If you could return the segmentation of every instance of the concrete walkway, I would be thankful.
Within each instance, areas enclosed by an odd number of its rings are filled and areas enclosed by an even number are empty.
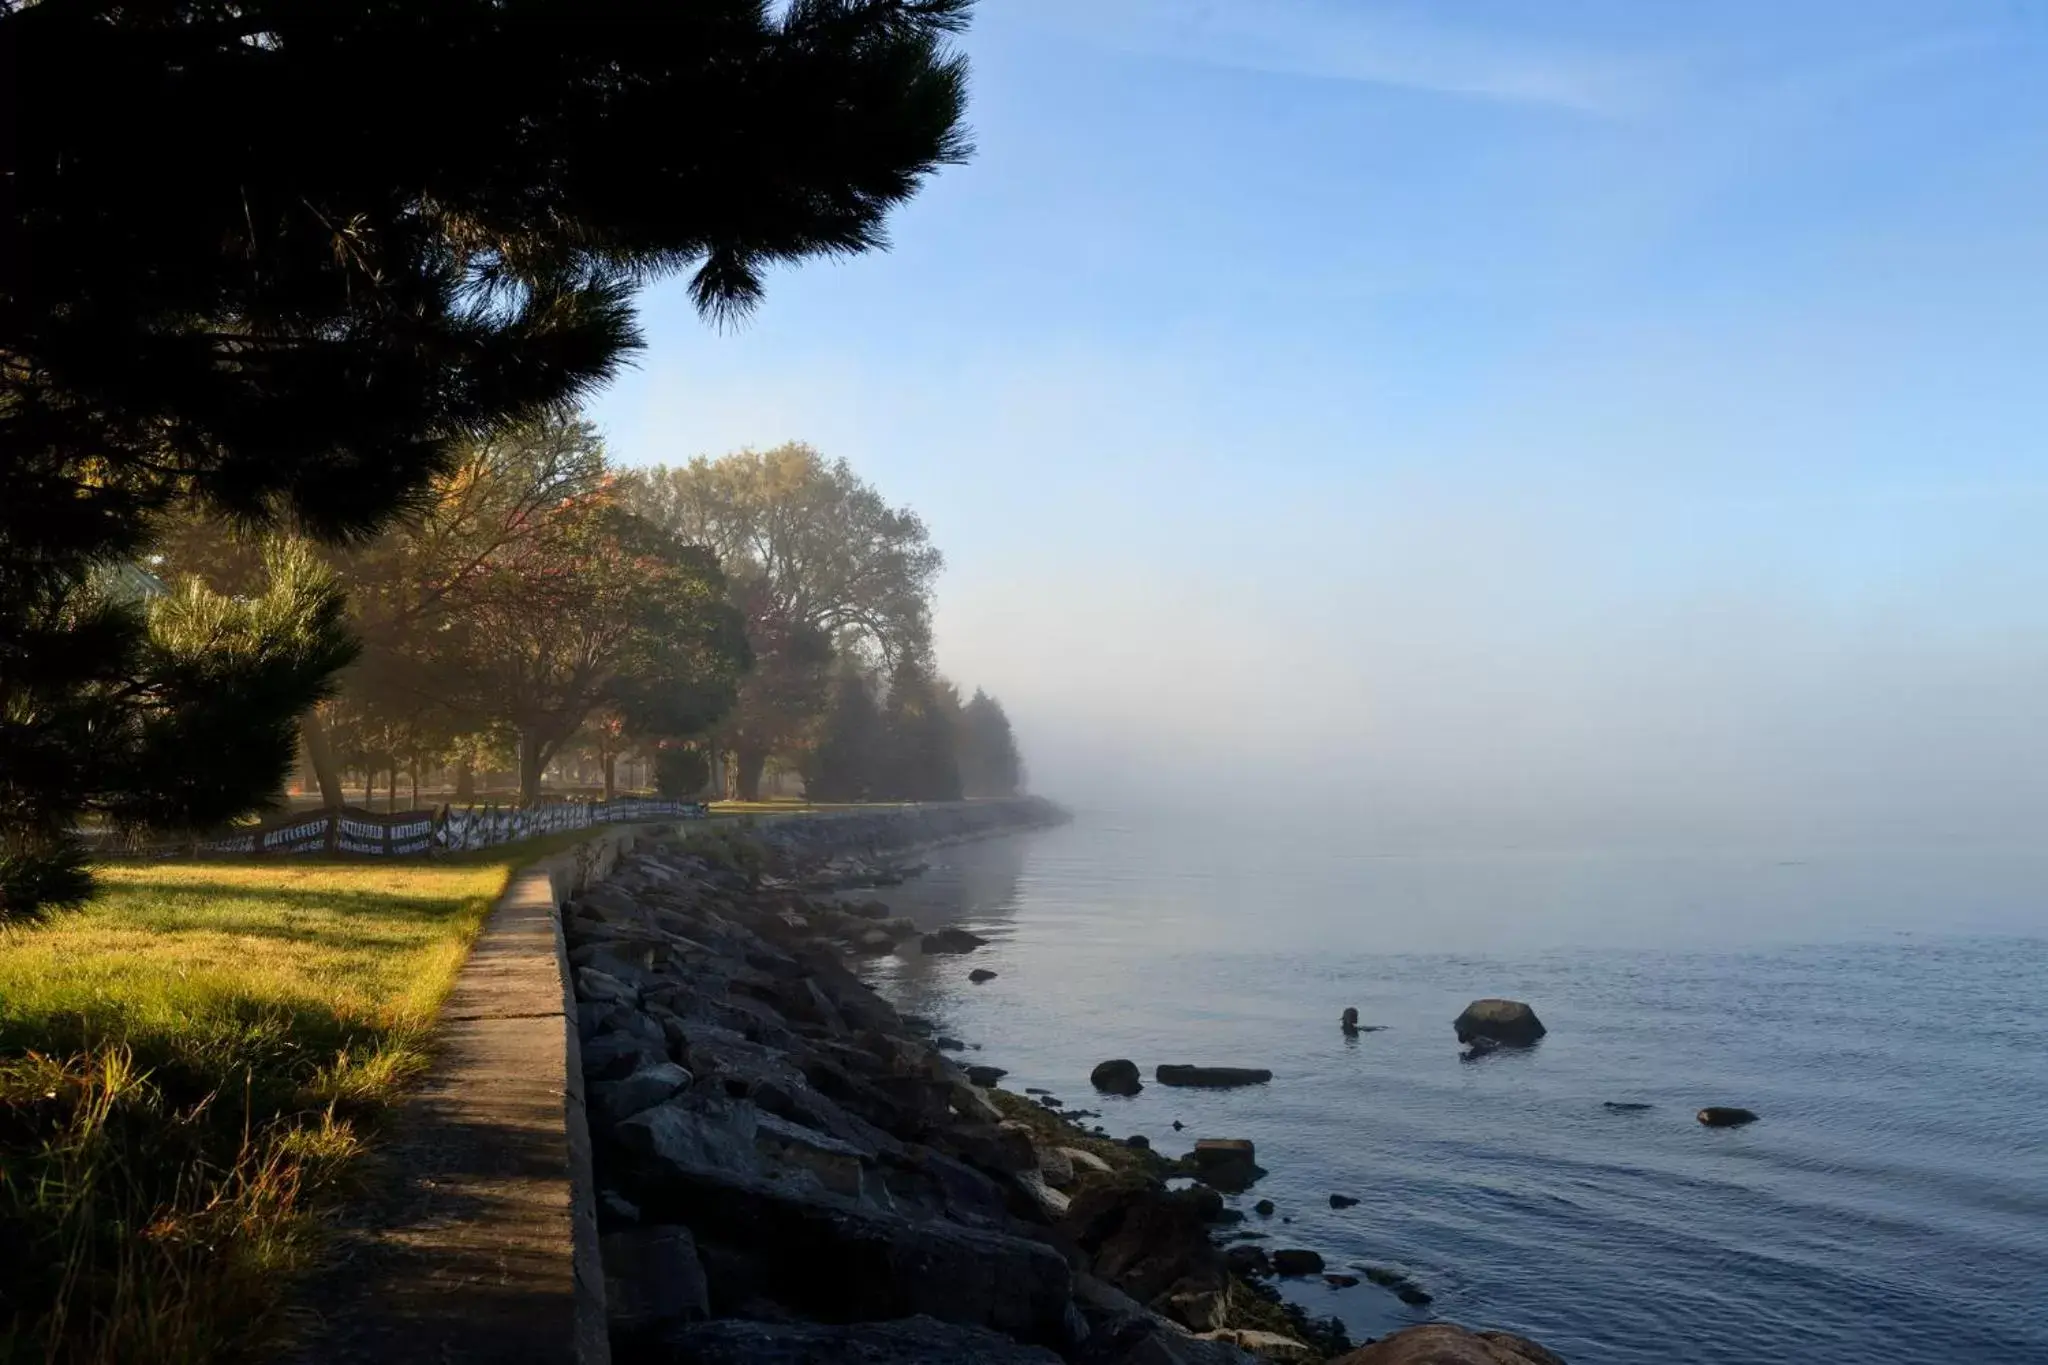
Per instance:
[[[406,1102],[379,1156],[376,1188],[341,1232],[339,1258],[312,1286],[304,1310],[311,1320],[292,1359],[300,1365],[426,1365],[608,1365],[609,1356],[586,1123],[566,957],[554,907],[611,869],[620,854],[659,827],[617,828],[517,874],[494,908],[442,1011],[433,1071]]]

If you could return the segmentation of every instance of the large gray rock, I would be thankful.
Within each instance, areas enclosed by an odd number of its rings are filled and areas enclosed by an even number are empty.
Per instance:
[[[634,1033],[621,1030],[599,1034],[583,1044],[580,1051],[582,1071],[587,1081],[621,1080],[643,1068],[666,1060],[666,1054],[661,1044]]]
[[[638,1002],[638,992],[634,987],[604,972],[592,967],[575,968],[576,993],[579,1001],[589,1003],[614,1003],[632,1005]]]
[[[751,1175],[763,1169],[757,1146],[757,1110],[749,1103],[728,1101],[716,1095],[687,1092],[619,1122],[614,1131],[617,1142],[658,1178],[663,1172],[678,1169],[711,1169]]]
[[[701,1320],[709,1316],[707,1285],[691,1234],[686,1227],[669,1225],[631,1228],[605,1235],[599,1245],[605,1271],[607,1312],[613,1339],[639,1339],[665,1326]]]
[[[1060,1357],[1041,1347],[1023,1345],[988,1330],[918,1316],[895,1321],[834,1326],[805,1323],[774,1323],[731,1320],[695,1325],[670,1334],[658,1359],[669,1365],[1060,1365]]]
[[[687,1221],[700,1242],[732,1247],[751,1258],[751,1288],[805,1316],[830,1323],[928,1315],[945,1321],[993,1328],[1019,1340],[1060,1345],[1070,1340],[1070,1274],[1064,1258],[1042,1243],[931,1220],[916,1222],[822,1192],[800,1196],[772,1182],[717,1170],[665,1167],[644,1172],[628,1191],[650,1219]],[[714,1301],[720,1296],[716,1267],[712,1267]]]
[[[602,1087],[602,1103],[606,1116],[616,1123],[661,1103],[689,1086],[693,1078],[690,1072],[672,1062],[660,1061],[640,1068],[621,1080]]]
[[[1495,998],[1472,1001],[1453,1023],[1459,1043],[1471,1044],[1483,1041],[1510,1047],[1529,1046],[1544,1036],[1547,1031],[1530,1006],[1524,1002]]]
[[[773,1162],[810,1171],[826,1189],[851,1198],[861,1194],[864,1167],[875,1154],[806,1126],[767,1112],[755,1113],[757,1151]]]

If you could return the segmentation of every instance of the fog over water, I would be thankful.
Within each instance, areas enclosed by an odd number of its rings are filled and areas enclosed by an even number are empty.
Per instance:
[[[1164,581],[1101,573],[1082,586],[1053,566],[1046,583],[972,584],[943,597],[940,648],[966,675],[1000,681],[1041,790],[1094,804],[1183,806],[1215,799],[1292,802],[1343,813],[1371,844],[1607,844],[2000,843],[2031,839],[2048,815],[2048,622],[2016,593],[2041,556],[1954,543],[1970,521],[1995,538],[2002,517],[1980,503],[1945,518],[1892,516],[1902,537],[1920,522],[1924,541],[1892,548],[1889,562],[1822,569],[1814,557],[1868,558],[1825,523],[1808,528],[1796,551],[1758,542],[1740,566],[1697,561],[1714,509],[1637,507],[1626,519],[1555,506],[1431,515],[1430,490],[1409,490],[1395,507],[1415,514],[1391,528],[1366,517],[1341,547],[1311,519],[1241,527],[1243,546]]]

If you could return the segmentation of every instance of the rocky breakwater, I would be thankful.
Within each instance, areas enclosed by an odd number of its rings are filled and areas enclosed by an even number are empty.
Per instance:
[[[1317,1362],[1349,1349],[1341,1331],[1281,1307],[1274,1289],[1230,1261],[1216,1241],[1234,1217],[1215,1188],[1168,1188],[1194,1170],[994,1087],[1000,1067],[959,1068],[938,1046],[929,1023],[900,1015],[851,971],[880,934],[895,952],[922,952],[916,929],[873,903],[825,895],[833,881],[870,885],[915,843],[861,815],[848,833],[882,837],[849,845],[790,823],[751,834],[709,830],[637,853],[565,908],[613,1358],[622,1365],[758,1365],[853,1361],[876,1365],[1242,1365],[1261,1360]],[[1214,1165],[1246,1164],[1249,1144],[1217,1144]]]
[[[750,843],[711,832],[634,855],[565,909],[614,1356],[619,1362],[813,1361],[1237,1365],[1253,1358],[1229,1342],[1198,1337],[1228,1325],[1231,1281],[1205,1231],[1214,1207],[1164,1189],[1159,1157],[1086,1134],[1020,1098],[978,1086],[846,966],[878,920],[792,887],[814,883],[829,843],[803,838]]]

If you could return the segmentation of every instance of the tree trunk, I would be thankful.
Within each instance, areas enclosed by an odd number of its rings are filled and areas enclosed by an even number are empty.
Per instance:
[[[456,803],[473,802],[476,795],[476,775],[473,761],[469,756],[463,756],[458,760],[455,771],[455,780],[453,798]]]
[[[760,801],[760,785],[768,755],[764,748],[742,746],[735,753],[735,772],[739,799],[748,802]]]
[[[519,739],[519,783],[520,805],[533,806],[539,802],[542,773],[545,766],[544,742],[537,734],[522,732]]]
[[[419,784],[420,772],[418,759],[414,758],[408,767],[409,793],[409,809],[419,809]]]
[[[396,796],[399,774],[399,767],[395,760],[390,770],[387,791],[387,814],[396,814]]]
[[[602,756],[603,788],[603,799],[608,803],[616,797],[616,755],[607,752]]]
[[[317,708],[305,712],[300,723],[301,739],[318,784],[324,809],[340,809],[345,803],[345,796],[340,773],[335,763],[327,727]]]

